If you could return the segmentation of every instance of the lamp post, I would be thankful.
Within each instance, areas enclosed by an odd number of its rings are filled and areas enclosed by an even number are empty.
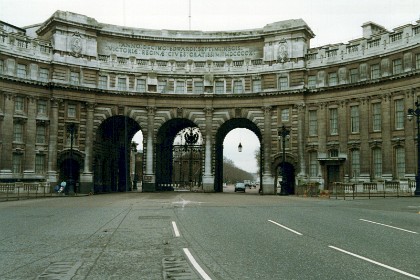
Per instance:
[[[286,137],[288,137],[290,133],[290,129],[287,129],[283,123],[282,127],[279,128],[278,133],[279,138],[282,140],[282,163],[281,170],[282,180],[280,184],[281,189],[279,195],[285,196],[283,195],[288,195],[286,189],[285,174],[286,176],[285,169],[285,147]]]
[[[410,122],[412,120],[414,116],[416,117],[417,131],[417,167],[416,184],[416,188],[414,194],[416,196],[420,196],[420,104],[417,100],[415,103],[416,108],[415,109],[409,108],[408,111],[407,117]]]
[[[69,170],[68,187],[68,194],[70,195],[74,195],[75,193],[74,188],[73,169],[73,143],[76,126],[74,123],[70,123],[67,128],[67,130],[70,134],[70,166]]]

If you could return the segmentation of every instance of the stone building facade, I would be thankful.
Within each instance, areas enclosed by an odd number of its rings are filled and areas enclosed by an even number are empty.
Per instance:
[[[129,185],[131,137],[140,129],[144,135],[142,177],[143,191],[161,190],[163,184],[172,184],[173,142],[176,134],[187,127],[198,127],[203,140],[202,187],[205,192],[222,192],[223,139],[234,128],[246,128],[254,132],[261,142],[260,179],[264,194],[275,193],[281,165],[291,193],[297,183],[317,180],[327,190],[334,181],[406,180],[414,178],[417,166],[415,122],[409,122],[406,117],[408,108],[413,108],[419,94],[420,82],[420,23],[403,25],[390,31],[370,21],[362,26],[362,37],[345,44],[333,44],[315,48],[309,46],[314,33],[302,19],[275,22],[259,29],[224,32],[153,30],[115,26],[101,23],[92,18],[68,12],[58,11],[43,23],[23,28],[0,21],[0,181],[26,180],[31,181],[46,180],[54,184],[71,176],[78,181],[78,192],[109,191],[127,191]],[[284,160],[277,130],[283,125],[290,129],[290,138],[286,140]]]

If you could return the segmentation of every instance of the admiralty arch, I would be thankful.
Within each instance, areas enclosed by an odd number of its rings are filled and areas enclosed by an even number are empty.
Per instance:
[[[288,192],[293,194],[294,186],[302,182],[319,182],[324,189],[329,189],[332,182],[394,180],[414,180],[417,170],[417,122],[407,120],[407,110],[414,107],[420,91],[420,21],[389,30],[373,22],[362,23],[360,37],[349,42],[312,48],[310,43],[315,34],[302,18],[269,23],[263,27],[250,30],[208,32],[196,31],[156,30],[116,26],[98,22],[93,18],[59,10],[43,23],[21,28],[0,20],[0,182],[43,181],[53,185],[69,176],[76,180],[81,193],[128,191],[131,138],[139,131],[143,133],[142,180],[143,191],[158,191],[173,183],[176,161],[174,140],[181,131],[200,131],[200,183],[203,192],[223,192],[223,139],[234,128],[245,128],[255,133],[260,142],[260,180],[263,194],[275,194],[280,168],[284,177],[290,184]],[[280,141],[279,132],[284,125],[291,133],[284,142]]]

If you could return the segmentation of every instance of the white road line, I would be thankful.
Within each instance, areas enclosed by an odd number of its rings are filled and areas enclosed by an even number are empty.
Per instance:
[[[384,224],[368,220],[362,219],[358,219],[362,221],[371,223],[375,224],[380,225],[391,228],[403,231],[415,234],[418,234],[418,232],[416,232],[400,228]]]
[[[175,221],[172,221],[173,230],[174,230],[175,237],[180,237],[180,233],[177,226]]]
[[[366,261],[377,265],[388,269],[396,272],[410,277],[414,279],[418,279],[420,280],[420,277],[406,272],[398,269],[381,263],[365,257],[352,253],[336,247],[330,245],[328,247],[336,250],[341,252],[355,257]]]
[[[267,220],[270,222],[289,231],[290,231],[298,235],[302,235],[301,233],[289,228],[274,221],[270,220]]]
[[[190,252],[188,248],[183,248],[184,252],[188,258],[190,262],[194,267],[200,275],[204,280],[213,280],[208,275],[201,267],[197,262],[193,256]]]

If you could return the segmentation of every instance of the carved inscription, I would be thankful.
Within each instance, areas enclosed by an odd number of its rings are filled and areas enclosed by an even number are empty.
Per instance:
[[[172,58],[195,59],[209,59],[221,57],[232,58],[239,57],[237,58],[250,57],[258,57],[260,51],[258,47],[232,46],[181,46],[159,45],[148,45],[140,43],[107,43],[102,44],[102,51],[107,54],[112,53],[119,55],[125,55],[152,58]]]

